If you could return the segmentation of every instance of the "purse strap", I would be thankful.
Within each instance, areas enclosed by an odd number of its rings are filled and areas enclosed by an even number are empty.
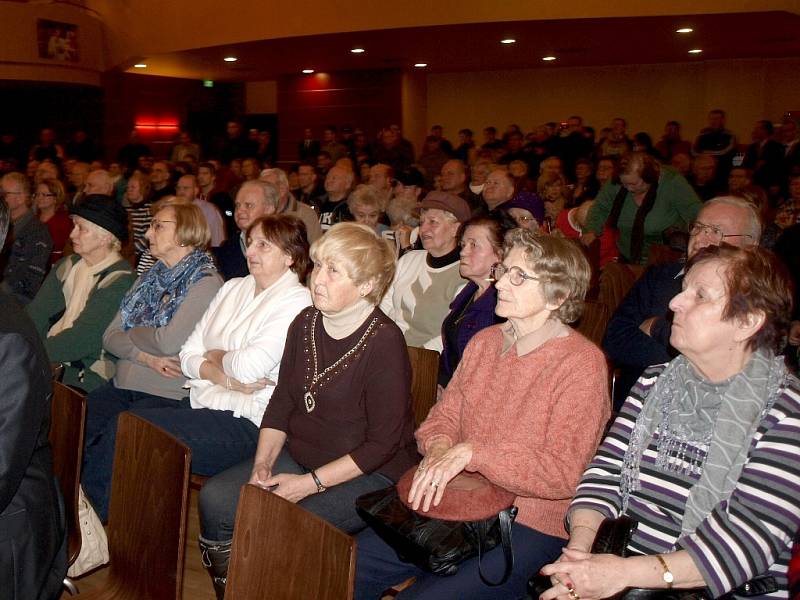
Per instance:
[[[487,521],[481,522],[478,528],[478,553],[479,575],[481,579],[486,585],[494,587],[504,584],[509,578],[513,570],[514,562],[514,558],[512,544],[512,535],[511,528],[513,520],[511,512],[514,508],[512,508],[501,511],[498,515],[498,523],[502,548],[505,560],[505,570],[503,575],[499,581],[493,582],[486,578],[483,573],[482,564],[483,548],[487,534],[487,530],[490,525]]]

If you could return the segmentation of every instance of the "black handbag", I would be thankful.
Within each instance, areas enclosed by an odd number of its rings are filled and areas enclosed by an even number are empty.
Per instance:
[[[403,476],[399,485],[363,495],[356,500],[356,510],[363,520],[389,545],[394,549],[401,561],[413,564],[425,571],[441,576],[453,575],[458,571],[460,563],[475,556],[479,557],[479,574],[483,582],[490,586],[499,586],[507,581],[513,569],[513,556],[511,526],[519,510],[508,502],[505,508],[486,518],[475,520],[452,520],[439,517],[426,516],[411,509],[402,499],[408,495],[408,485],[415,469]],[[484,576],[481,563],[483,554],[498,546],[502,547],[505,560],[505,570],[501,580],[494,582]],[[444,498],[448,498],[452,506],[457,507],[459,493],[455,478],[448,486]]]
[[[639,523],[625,515],[615,519],[606,518],[601,522],[591,549],[592,554],[608,553],[623,557],[628,556],[627,547]],[[707,588],[676,589],[628,588],[614,598],[621,600],[712,600]],[[771,575],[762,575],[753,578],[722,597],[726,599],[736,596],[749,597],[758,596],[777,591],[777,583]],[[549,577],[537,573],[528,581],[528,592],[530,597],[537,598],[552,585]]]

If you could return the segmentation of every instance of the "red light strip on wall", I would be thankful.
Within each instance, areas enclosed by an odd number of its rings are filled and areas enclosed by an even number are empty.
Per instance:
[[[135,126],[136,129],[156,131],[166,130],[171,131],[176,131],[179,129],[178,125],[172,124],[158,124],[144,123],[140,124],[138,122]]]

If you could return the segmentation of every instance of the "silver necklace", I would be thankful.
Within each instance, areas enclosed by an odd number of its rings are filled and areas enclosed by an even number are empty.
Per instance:
[[[312,392],[313,388],[325,377],[328,382],[331,378],[326,376],[356,352],[363,344],[374,328],[378,321],[377,317],[373,318],[370,324],[356,344],[336,361],[321,372],[318,372],[318,360],[315,337],[315,331],[316,323],[319,312],[316,311],[312,319],[311,330],[311,342],[313,361],[313,373],[310,384],[306,388],[304,396],[304,403],[307,413],[312,412],[316,406],[315,398]],[[348,368],[346,362],[343,368]]]

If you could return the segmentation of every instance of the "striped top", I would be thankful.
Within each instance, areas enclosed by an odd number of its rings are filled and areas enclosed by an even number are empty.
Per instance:
[[[759,424],[737,486],[729,498],[719,503],[692,535],[679,539],[685,504],[691,488],[700,478],[700,473],[665,471],[656,467],[657,432],[640,461],[640,489],[630,495],[627,514],[640,523],[628,547],[631,554],[658,554],[682,549],[688,551],[714,598],[724,594],[757,575],[768,572],[776,578],[779,591],[762,597],[787,598],[787,572],[793,538],[800,524],[800,383],[796,377],[788,376],[771,410]],[[593,460],[585,471],[569,511],[581,508],[597,510],[606,517],[617,518],[621,509],[620,472],[628,443],[643,402],[665,365],[658,365],[647,370],[634,387]],[[689,447],[685,456],[687,463],[696,457],[702,462],[706,457],[701,449]]]
[[[147,250],[148,245],[145,239],[145,235],[150,225],[152,217],[150,210],[151,206],[151,202],[145,202],[127,208],[132,227],[132,236],[136,255],[140,256]]]

